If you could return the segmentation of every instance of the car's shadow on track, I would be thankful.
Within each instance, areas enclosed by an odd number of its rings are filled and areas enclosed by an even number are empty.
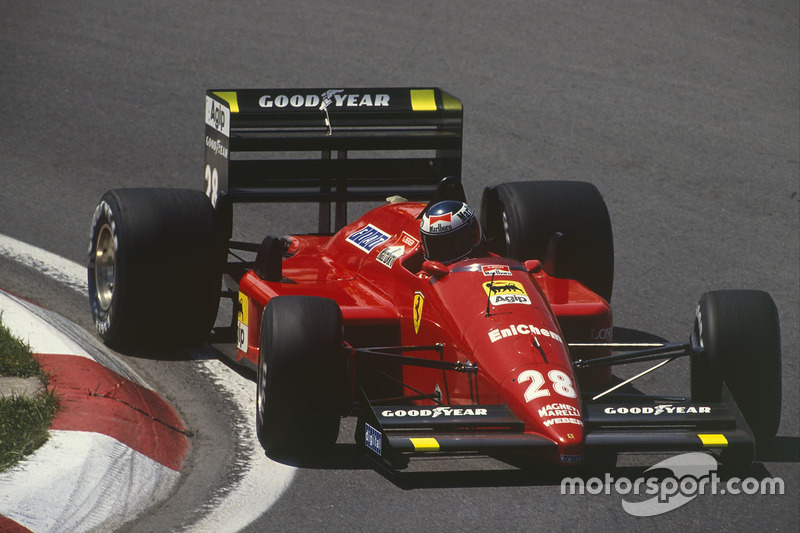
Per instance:
[[[625,479],[629,480],[650,479],[661,481],[674,476],[674,472],[669,469],[646,466],[624,466],[610,467],[596,466],[564,467],[542,463],[532,463],[518,469],[490,470],[445,470],[408,472],[404,471],[392,471],[373,464],[374,470],[402,490],[441,488],[478,488],[519,487],[563,487],[566,480],[582,479],[585,483],[593,479],[602,481],[605,485],[610,478],[613,486],[614,480]],[[763,462],[757,462],[745,467],[735,467],[720,463],[715,474],[720,482],[737,481],[750,478],[761,481],[770,479],[774,476]],[[777,438],[777,442],[786,441],[780,446],[788,448],[794,446],[794,457],[787,461],[797,462],[796,451],[799,438]],[[641,459],[651,465],[656,464],[667,456],[645,456]]]
[[[541,462],[524,465],[516,465],[510,462],[511,458],[493,458],[481,455],[466,455],[454,457],[421,456],[410,460],[408,469],[393,470],[367,456],[361,447],[353,443],[342,442],[342,434],[339,441],[326,455],[300,460],[283,461],[279,458],[270,458],[285,465],[303,469],[324,470],[372,470],[403,490],[431,488],[539,486],[558,485],[565,476],[602,475],[599,469],[560,467]]]
[[[779,462],[796,463],[800,462],[800,437],[777,436],[768,449],[759,451],[757,460],[769,462]]]

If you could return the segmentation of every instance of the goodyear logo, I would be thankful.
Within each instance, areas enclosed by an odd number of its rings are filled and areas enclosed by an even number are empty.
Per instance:
[[[324,109],[330,107],[390,107],[390,94],[347,93],[342,89],[328,90],[319,95],[315,94],[290,94],[264,95],[259,98],[258,105],[262,108],[299,108]]]
[[[483,287],[492,305],[519,304],[530,305],[531,301],[521,283],[514,281],[492,281],[483,283]]]

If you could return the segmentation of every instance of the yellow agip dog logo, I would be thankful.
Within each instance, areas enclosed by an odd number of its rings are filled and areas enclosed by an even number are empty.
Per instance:
[[[530,299],[521,283],[514,281],[492,281],[483,283],[483,287],[492,304],[493,305],[518,304],[530,305]]]

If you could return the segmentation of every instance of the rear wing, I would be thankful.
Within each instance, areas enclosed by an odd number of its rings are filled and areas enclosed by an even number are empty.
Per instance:
[[[316,202],[320,204],[319,233],[331,233],[331,205],[336,204],[335,225],[337,229],[347,224],[347,201],[383,201],[387,196],[399,195],[411,200],[429,200],[444,177],[452,176],[460,181],[463,113],[461,101],[439,88],[346,88],[342,89],[270,89],[210,90],[206,91],[205,180],[206,192],[215,208],[225,216],[232,217],[232,204],[244,202]]]

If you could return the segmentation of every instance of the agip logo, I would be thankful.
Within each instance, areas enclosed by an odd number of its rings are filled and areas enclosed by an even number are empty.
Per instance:
[[[243,352],[248,352],[249,328],[249,297],[240,291],[238,302],[239,302],[237,320],[237,348]]]
[[[224,105],[211,98],[206,95],[206,107],[205,120],[206,124],[219,132],[226,137],[230,137],[230,109]]]
[[[489,298],[492,305],[519,304],[530,305],[531,301],[521,283],[508,280],[510,281],[491,281],[483,283],[483,287],[485,292]]]

